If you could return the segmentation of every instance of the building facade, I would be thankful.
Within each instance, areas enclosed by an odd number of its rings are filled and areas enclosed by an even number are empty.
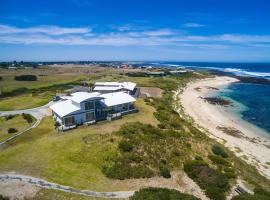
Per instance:
[[[136,99],[124,92],[119,92],[102,94],[98,92],[94,92],[90,93],[86,92],[77,92],[67,96],[61,97],[61,101],[56,103],[50,107],[52,111],[54,119],[58,122],[59,126],[59,130],[63,131],[66,130],[77,127],[78,125],[87,124],[92,124],[97,121],[106,120],[113,120],[119,118],[123,115],[137,111],[134,105]]]

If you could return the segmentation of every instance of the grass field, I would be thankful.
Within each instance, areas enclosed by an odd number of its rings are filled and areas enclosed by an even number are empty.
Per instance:
[[[30,108],[42,106],[48,103],[52,98],[54,96],[53,93],[47,92],[45,93],[43,93],[36,95],[29,94],[19,95],[15,97],[8,97],[1,100],[0,101],[0,111],[15,110],[27,109]]]
[[[18,130],[17,134],[18,133],[26,129],[32,125],[27,122],[21,115],[16,115],[14,118],[7,120],[3,117],[0,117],[0,142],[12,136],[16,133],[10,134],[12,133],[8,133],[8,129],[11,128],[16,128]]]
[[[0,69],[0,73],[3,78],[0,82],[0,96],[4,93],[4,97],[0,98],[0,111],[23,109],[33,108],[44,105],[50,101],[52,97],[58,92],[62,92],[66,86],[70,87],[75,83],[84,82],[93,83],[98,80],[117,80],[121,79],[126,81],[128,77],[119,75],[122,71],[110,68],[93,67],[69,66],[64,67],[46,67],[35,69],[20,69],[14,70]],[[37,81],[18,81],[14,80],[14,77],[20,75],[24,75],[26,74],[37,75]],[[17,90],[24,90],[20,91]]]
[[[136,104],[140,112],[123,117],[122,119],[110,122],[102,122],[95,125],[82,127],[63,133],[59,133],[54,130],[53,122],[51,118],[45,118],[42,122],[39,127],[13,141],[10,145],[0,150],[0,171],[15,171],[19,173],[31,175],[48,179],[48,180],[62,184],[84,189],[89,189],[101,191],[128,190],[127,182],[114,181],[105,177],[101,171],[101,166],[107,156],[117,148],[118,137],[112,134],[112,131],[118,130],[120,126],[128,122],[140,121],[146,123],[157,125],[157,121],[153,116],[154,109],[150,106],[147,106],[141,98]]]

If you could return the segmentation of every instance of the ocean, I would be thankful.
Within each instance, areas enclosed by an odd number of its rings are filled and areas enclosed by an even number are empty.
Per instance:
[[[227,87],[217,92],[216,95],[217,96],[231,99],[236,105],[232,110],[234,112],[244,120],[263,129],[270,134],[270,85],[259,84],[243,83],[233,83]],[[163,62],[159,63],[152,63],[152,65],[163,65],[174,68],[177,67],[181,67],[194,69],[219,70],[217,71],[228,72],[239,76],[258,77],[268,79],[270,80],[270,63],[218,63],[196,62]]]

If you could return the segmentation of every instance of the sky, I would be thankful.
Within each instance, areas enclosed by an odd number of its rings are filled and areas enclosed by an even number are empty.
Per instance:
[[[132,0],[48,0],[44,1],[30,0],[0,0],[0,61],[64,61],[93,60],[148,61],[198,61],[221,62],[270,62],[270,0]]]

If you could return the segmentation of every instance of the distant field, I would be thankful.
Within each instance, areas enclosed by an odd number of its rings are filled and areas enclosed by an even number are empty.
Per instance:
[[[44,105],[50,101],[54,95],[58,92],[63,92],[64,88],[72,86],[74,82],[78,82],[93,83],[98,80],[103,81],[130,81],[132,80],[142,85],[149,85],[148,81],[151,79],[143,78],[130,78],[119,74],[130,70],[131,69],[123,70],[115,69],[111,68],[93,67],[86,67],[70,65],[66,65],[65,67],[61,66],[53,67],[44,67],[36,69],[18,69],[14,70],[0,69],[0,73],[3,78],[0,82],[0,94],[13,94],[6,97],[0,98],[0,111],[32,108]],[[37,81],[17,81],[13,78],[20,75],[37,75]],[[18,93],[14,92],[19,90],[26,90]]]
[[[115,181],[106,177],[100,170],[105,158],[113,152],[117,146],[118,142],[118,136],[111,134],[114,131],[118,130],[120,126],[128,122],[140,121],[144,123],[148,123],[156,126],[158,122],[153,116],[154,108],[145,104],[143,99],[139,99],[136,104],[141,112],[128,115],[119,120],[110,122],[106,121],[98,123],[95,125],[82,127],[69,131],[63,133],[59,133],[54,130],[53,122],[52,118],[45,118],[38,128],[32,130],[28,133],[14,140],[7,148],[1,149],[0,154],[0,171],[15,171],[19,173],[45,178],[50,181],[72,186],[76,188],[89,189],[101,191],[127,190],[136,186],[128,186],[126,181]]]
[[[96,73],[102,74],[103,73],[107,73],[111,71],[110,69],[105,70],[104,68],[94,68],[96,67],[89,68],[85,68],[77,66],[78,67],[44,67],[36,69],[18,69],[14,70],[0,69],[0,73],[3,78],[0,82],[0,86],[1,90],[5,92],[9,92],[19,88],[37,89],[43,87],[45,87],[56,84],[61,84],[75,81],[96,75]],[[26,74],[35,75],[38,77],[38,81],[18,81],[14,80],[14,77],[20,75],[28,75]]]

